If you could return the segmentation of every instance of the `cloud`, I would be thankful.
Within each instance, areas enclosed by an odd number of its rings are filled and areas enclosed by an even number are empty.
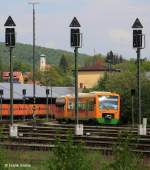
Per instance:
[[[68,3],[72,0],[31,0],[31,2],[39,2],[41,4],[57,4]]]
[[[150,26],[149,16],[150,17],[149,9],[150,1],[149,3],[144,1],[140,2],[132,0],[91,0],[93,1],[88,1],[87,5],[80,14],[81,20],[81,24],[86,31],[86,39],[84,44],[87,44],[85,49],[88,49],[89,53],[93,53],[93,48],[97,48],[97,51],[103,52],[105,53],[111,49],[117,50],[120,53],[127,57],[133,55],[132,48],[132,29],[131,27],[134,21],[138,16],[144,26],[143,32],[144,32],[148,35],[150,31],[148,29]],[[148,38],[147,41],[147,48],[143,50],[143,55],[149,55],[148,48],[150,48],[150,43]]]
[[[44,45],[44,47],[51,48],[55,48],[53,49],[57,48],[57,47],[54,42],[50,41],[48,43],[47,41]]]
[[[77,17],[81,25],[81,29],[83,33],[83,39],[84,45],[79,51],[90,54],[93,54],[93,49],[95,48],[97,52],[107,53],[110,49],[119,50],[117,51],[127,57],[133,55],[132,48],[132,30],[131,26],[136,18],[139,17],[144,27],[143,31],[146,35],[146,42],[147,48],[143,50],[143,55],[148,56],[150,47],[150,40],[148,37],[150,37],[150,33],[149,29],[150,25],[150,15],[149,11],[150,1],[126,0],[37,0],[41,3],[36,8],[36,41],[39,45],[52,47],[59,48],[67,50],[70,49],[69,37],[70,35],[69,29],[69,25],[74,16]],[[29,0],[14,0],[10,3],[9,0],[4,0],[6,4],[2,5],[4,9],[7,8],[7,10],[0,10],[1,18],[1,23],[5,23],[4,22],[7,17],[3,15],[12,15],[16,23],[17,37],[18,41],[32,43],[32,8],[28,4]],[[9,2],[10,6],[7,5]],[[11,5],[13,3],[13,8]],[[2,29],[3,26],[0,25]]]
[[[128,42],[131,38],[131,32],[130,34],[127,30],[119,29],[112,29],[114,30],[110,30],[109,35],[111,41],[115,43],[123,43],[124,45],[124,42]]]

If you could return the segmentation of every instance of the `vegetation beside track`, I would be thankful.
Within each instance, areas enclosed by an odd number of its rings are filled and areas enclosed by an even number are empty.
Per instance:
[[[51,170],[49,166],[49,164],[53,163],[55,162],[51,162],[55,159],[62,159],[62,155],[61,154],[59,158],[54,157],[57,156],[51,151],[44,152],[40,151],[23,151],[5,150],[6,156],[6,158],[1,163],[0,161],[1,169],[2,170]],[[148,170],[150,167],[149,162],[149,158],[148,160],[144,160],[139,156],[136,158],[137,155],[133,155],[124,148],[125,152],[118,153],[118,152],[112,156],[110,155],[103,155],[99,152],[95,151],[89,151],[83,154],[85,162],[84,161],[85,165],[84,164],[85,168],[88,162],[89,165],[87,166],[93,168],[89,170],[122,170],[120,169],[115,169],[117,165],[121,167],[125,167],[126,165],[127,170],[135,170],[130,168],[135,167],[138,165],[142,170]],[[23,166],[21,165],[28,166],[23,168],[21,167],[11,168],[6,168],[2,169],[1,167],[5,167],[4,166],[5,164],[12,165],[16,165]],[[77,161],[76,161],[75,157],[70,163],[75,160],[76,164],[80,157],[78,157]],[[69,158],[65,160],[68,162],[71,160]],[[62,165],[66,163],[64,161]],[[67,153],[63,154],[66,155],[66,154]],[[145,163],[147,161],[146,165]],[[71,169],[66,169],[69,170]],[[135,169],[138,170],[140,169]]]
[[[119,170],[148,170],[149,168],[144,165],[144,160],[141,155],[135,154],[130,150],[129,143],[133,136],[128,136],[124,141],[120,136],[119,141],[119,145],[114,145],[113,155],[104,155],[99,151],[88,151],[84,149],[84,141],[77,144],[74,144],[72,135],[69,133],[66,143],[61,143],[58,137],[55,144],[58,147],[56,147],[50,151],[45,151],[47,152],[41,151],[17,151],[12,150],[0,149],[0,166],[1,170],[5,169],[6,170],[59,170],[57,169],[64,170]],[[18,167],[12,168],[13,165]],[[7,165],[9,168],[3,167]]]

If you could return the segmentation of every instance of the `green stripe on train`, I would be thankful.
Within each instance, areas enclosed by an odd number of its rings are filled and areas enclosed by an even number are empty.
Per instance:
[[[104,118],[96,118],[96,121],[101,124],[110,124],[114,125],[119,124],[119,120],[118,119],[114,119],[108,120]]]

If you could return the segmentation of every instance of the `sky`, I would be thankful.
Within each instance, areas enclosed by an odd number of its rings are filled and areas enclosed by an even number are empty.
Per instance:
[[[17,42],[32,44],[32,7],[28,2],[40,2],[35,8],[36,14],[36,44],[41,46],[46,47],[65,50],[74,52],[70,45],[70,30],[69,26],[74,16],[77,18],[81,26],[81,31],[83,34],[83,44],[79,51],[81,53],[92,55],[100,53],[105,54],[111,50],[115,53],[122,54],[126,58],[136,58],[136,50],[132,48],[132,26],[134,22],[137,17],[139,18],[143,26],[143,32],[146,37],[146,48],[142,50],[141,57],[150,59],[150,0],[36,0],[2,0],[0,8],[0,41],[4,42],[4,34],[5,30],[4,28],[4,24],[8,16],[12,16],[13,19],[16,24]]]

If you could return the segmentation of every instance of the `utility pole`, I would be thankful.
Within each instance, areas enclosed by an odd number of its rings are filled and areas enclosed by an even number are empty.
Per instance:
[[[10,77],[10,113],[11,123],[9,131],[10,137],[17,137],[18,135],[18,129],[17,125],[14,125],[14,121],[13,108],[13,62],[12,51],[15,46],[16,39],[15,36],[15,27],[16,25],[13,20],[11,16],[9,16],[4,25],[6,27],[5,32],[5,43],[6,47],[10,48],[9,49],[10,57],[10,75],[9,73]]]
[[[13,118],[14,120],[13,113],[13,62],[12,51],[15,46],[15,27],[16,25],[11,17],[12,16],[9,16],[6,21],[4,25],[6,27],[5,32],[5,43],[6,47],[10,48],[9,49],[10,59],[10,75],[9,73],[10,79],[10,111],[11,125],[13,125]]]
[[[140,66],[140,53],[141,49],[145,48],[145,35],[142,34],[142,31],[143,27],[139,19],[137,18],[134,23],[132,27],[133,29],[133,48],[137,49],[136,50],[137,56],[137,86],[138,102],[138,109],[139,123],[139,129],[141,129],[140,127],[142,127],[142,121],[141,106],[141,81]],[[144,39],[144,44],[143,41],[143,37]]]
[[[70,37],[71,42],[69,43],[71,43],[71,47],[75,48],[74,49],[75,59],[75,117],[76,121],[75,132],[76,135],[83,135],[83,125],[79,124],[79,120],[78,103],[78,48],[81,48],[82,41],[82,37],[80,31],[80,27],[81,27],[76,17],[74,17],[70,25],[71,29],[70,32],[71,30],[71,39]]]
[[[134,101],[135,93],[135,89],[131,89],[131,106],[132,112],[131,110],[132,113],[132,117],[131,115],[132,119],[132,126],[134,129],[134,122],[135,124],[134,115]]]
[[[75,47],[74,51],[75,57],[75,108],[76,122],[77,126],[79,124],[79,120],[78,105],[78,47]]]
[[[136,50],[137,54],[137,82],[138,96],[138,105],[139,119],[139,124],[143,123],[142,122],[142,118],[141,115],[142,117],[141,112],[141,76],[140,72],[141,74],[140,69],[140,48],[137,48],[137,52]]]
[[[46,88],[46,99],[47,111],[47,122],[49,119],[49,100],[48,98],[49,94],[49,90],[47,86]]]
[[[53,106],[52,91],[52,83],[51,81],[50,88],[50,94],[51,98],[50,103],[50,115],[51,119],[54,119],[53,111],[52,107],[53,109],[52,105]]]
[[[25,106],[26,100],[26,89],[22,89],[23,101],[24,109],[24,122],[26,118],[26,115],[25,117],[26,112],[25,109],[26,110]]]
[[[33,118],[35,118],[35,108],[36,98],[36,94],[35,79],[35,5],[39,4],[39,2],[29,2],[30,6],[31,4],[33,8],[33,64],[32,62],[33,66],[33,74],[32,78],[33,84]]]
[[[3,95],[3,89],[0,89],[0,120],[2,120],[3,114],[2,115],[3,111],[2,113],[3,107],[2,109],[3,101],[2,99]]]

